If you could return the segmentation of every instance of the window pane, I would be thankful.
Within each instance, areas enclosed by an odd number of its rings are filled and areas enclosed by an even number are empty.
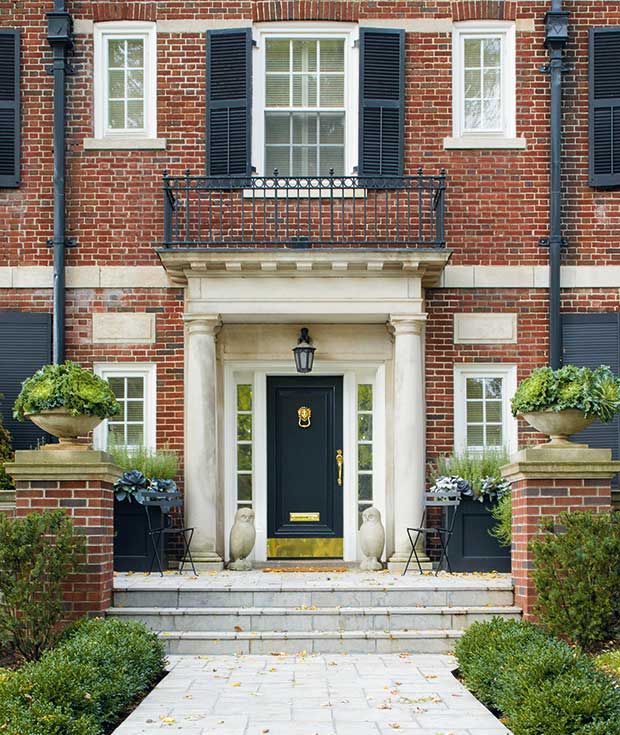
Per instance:
[[[251,411],[252,407],[252,387],[249,385],[237,385],[237,411]]]
[[[316,107],[317,103],[317,76],[308,74],[302,75],[297,74],[293,76],[293,106],[300,107]]]
[[[252,475],[248,474],[239,474],[237,477],[237,496],[239,501],[252,501]]]
[[[481,127],[481,102],[479,101],[465,100],[465,127],[468,129],[476,129]]]
[[[317,67],[317,42],[313,40],[297,40],[293,42],[293,71],[301,72],[316,71]]]
[[[319,139],[322,144],[344,144],[344,134],[345,118],[344,114],[326,114],[324,113],[320,115],[320,130]]]
[[[468,423],[477,422],[483,422],[483,405],[482,401],[467,401],[467,419]]]
[[[489,401],[486,405],[486,418],[488,422],[493,423],[501,423],[502,419],[502,401]]]
[[[293,163],[292,163],[294,175],[313,176],[317,174],[317,148],[315,147],[300,146],[293,149]]]
[[[498,447],[502,445],[502,430],[501,426],[487,426],[486,435],[486,442],[487,446],[491,446]]]
[[[332,169],[335,175],[340,175],[344,174],[344,147],[324,147],[322,146],[319,151],[320,155],[320,175],[328,175]]]
[[[266,68],[267,72],[288,72],[290,67],[290,44],[288,40],[281,40],[269,39],[266,44]]]
[[[469,70],[464,72],[464,81],[465,85],[464,94],[466,99],[481,98],[482,94],[481,85],[481,75],[479,70]]]
[[[477,378],[468,378],[466,382],[466,395],[468,399],[481,399],[483,396],[483,379]]]
[[[480,447],[484,446],[483,433],[483,426],[468,425],[467,430],[467,447]]]
[[[466,39],[464,41],[464,62],[465,68],[479,68],[481,64],[481,41],[477,39]]]
[[[358,477],[358,490],[359,500],[365,500],[372,501],[373,497],[372,486],[372,474],[359,474]]]
[[[320,105],[323,107],[340,107],[344,106],[344,77],[339,75],[335,76],[323,76],[321,79],[321,84]]]
[[[372,385],[368,384],[359,384],[358,387],[358,411],[372,411]]]
[[[108,378],[108,383],[112,391],[117,398],[123,398],[125,390],[125,383],[123,378],[116,377]]]
[[[121,446],[125,445],[124,427],[123,425],[115,424],[108,423],[108,446]]]
[[[127,103],[127,127],[132,129],[141,128],[144,126],[143,106],[143,100],[129,100]]]
[[[251,444],[245,445],[246,444],[237,446],[238,465],[237,469],[251,471],[252,469],[252,448]]]
[[[358,439],[362,441],[368,441],[372,440],[372,414],[358,414]]]
[[[128,71],[127,76],[127,97],[135,99],[144,97],[144,75],[143,71]]]
[[[344,71],[344,40],[322,40],[320,43],[320,70],[328,72],[340,72]]]
[[[368,470],[372,469],[372,446],[360,444],[358,447],[358,465],[360,470]]]
[[[130,398],[144,398],[144,379],[141,377],[128,377],[127,380],[127,396]]]
[[[144,41],[137,39],[127,41],[127,66],[131,68],[142,68],[144,65]]]
[[[290,117],[288,113],[266,113],[265,138],[267,144],[290,144]]]
[[[127,445],[143,445],[144,441],[144,437],[143,426],[139,425],[127,425]]]
[[[108,90],[109,98],[124,98],[125,94],[125,72],[121,70],[112,70],[108,72]]]
[[[109,101],[108,111],[109,119],[108,124],[111,129],[125,129],[125,103],[122,101]]]
[[[271,175],[276,168],[280,175],[290,175],[290,151],[289,147],[278,147],[266,146],[266,154],[265,171],[266,175]]]
[[[311,114],[292,114],[293,130],[293,142],[297,144],[316,144],[317,140],[317,116],[315,112]]]
[[[501,399],[502,395],[503,379],[498,377],[499,378],[487,378],[485,382],[485,397],[488,399]]]
[[[483,100],[483,110],[484,118],[483,127],[490,130],[493,129],[497,129],[501,128],[501,110],[500,101],[496,99],[497,100]]]
[[[238,414],[237,419],[237,436],[238,440],[251,440],[252,436],[252,414]]]
[[[493,39],[485,39],[483,47],[483,56],[484,66],[488,67],[492,66],[497,67],[501,66],[501,38],[495,38]]]
[[[133,422],[138,421],[142,422],[144,419],[144,405],[142,401],[128,401],[127,404],[127,420]]]
[[[125,66],[125,41],[121,40],[110,40],[108,42],[108,64],[109,68],[117,68]]]
[[[500,83],[501,81],[501,75],[499,70],[484,70],[484,96],[486,99],[493,98],[499,98],[501,93]]]
[[[266,103],[268,107],[288,107],[290,102],[289,83],[289,75],[273,75],[269,74],[266,80]]]

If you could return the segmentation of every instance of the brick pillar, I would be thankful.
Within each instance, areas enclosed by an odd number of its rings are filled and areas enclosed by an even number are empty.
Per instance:
[[[68,620],[92,613],[100,613],[111,605],[113,577],[113,484],[123,471],[113,464],[111,457],[104,452],[89,450],[41,450],[16,451],[14,463],[5,467],[16,483],[16,517],[24,516],[29,513],[61,508],[71,519],[77,531],[84,535],[86,544],[85,558],[78,571],[67,578],[64,588]]]
[[[515,604],[523,608],[524,618],[531,618],[536,595],[531,573],[533,561],[529,546],[531,539],[540,533],[541,521],[546,518],[554,518],[563,511],[587,511],[602,512],[611,510],[611,477],[620,470],[620,462],[611,461],[611,450],[583,448],[549,448],[542,446],[524,449],[511,458],[511,463],[502,468],[503,477],[512,483],[512,571],[515,587]]]

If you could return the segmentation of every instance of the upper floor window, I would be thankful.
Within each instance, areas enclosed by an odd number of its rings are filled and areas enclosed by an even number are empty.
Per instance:
[[[95,91],[95,137],[101,138],[118,136],[156,138],[156,27],[154,23],[131,22],[107,23],[95,25],[94,87]]]
[[[490,138],[490,143],[495,139],[513,139],[516,133],[515,116],[515,29],[513,23],[497,22],[456,23],[453,38],[453,138]]]
[[[304,32],[284,28],[277,31],[258,31],[257,65],[254,72],[255,102],[254,117],[259,123],[255,129],[255,157],[258,174],[271,175],[275,169],[283,176],[305,176],[328,175],[332,171],[337,175],[351,174],[356,165],[357,131],[357,50],[354,46],[353,29],[345,32],[318,28]]]

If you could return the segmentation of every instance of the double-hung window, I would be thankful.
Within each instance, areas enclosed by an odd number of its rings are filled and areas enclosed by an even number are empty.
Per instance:
[[[517,147],[515,113],[515,23],[490,22],[476,23],[467,22],[455,24],[453,38],[453,145],[456,141],[476,147],[482,144],[489,146],[507,144]]]
[[[454,431],[455,451],[460,452],[478,452],[486,450],[498,450],[504,448],[511,453],[517,449],[517,424],[510,412],[510,401],[516,389],[516,367],[512,365],[489,364],[455,365],[454,374],[454,406],[455,422]]]
[[[95,138],[129,137],[140,138],[156,138],[156,36],[155,23],[128,22],[118,23],[103,23],[95,25],[95,52],[94,75],[95,99]]]
[[[255,158],[259,174],[270,175],[276,170],[282,176],[318,176],[351,174],[355,165],[357,138],[357,50],[354,46],[353,31],[342,32],[318,30],[305,32],[282,31],[274,32],[259,32],[255,82],[256,92],[254,115],[260,122],[255,131]]]

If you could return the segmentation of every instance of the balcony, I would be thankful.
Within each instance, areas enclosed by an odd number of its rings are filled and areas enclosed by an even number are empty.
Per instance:
[[[222,177],[186,175],[173,177],[164,171],[164,248],[276,247],[297,248],[331,248],[340,246],[362,248],[403,248],[436,249],[445,247],[444,230],[444,197],[446,178],[444,170],[437,176],[424,175],[420,169],[415,176],[391,177],[342,177],[333,175],[317,177],[291,177],[275,175],[267,177]]]

